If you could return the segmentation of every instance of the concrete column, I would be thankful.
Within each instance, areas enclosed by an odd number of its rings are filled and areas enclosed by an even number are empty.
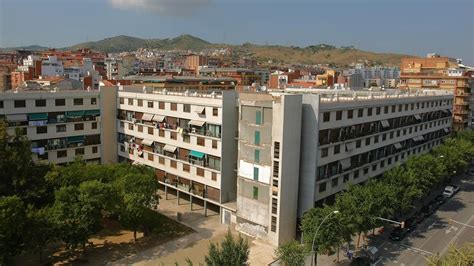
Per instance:
[[[190,196],[190,208],[192,212],[193,210],[193,201],[192,203],[193,198],[191,194]]]
[[[205,218],[207,215],[207,202],[208,201],[204,200],[204,212]]]
[[[164,185],[165,195],[165,199],[168,200],[167,186],[168,185]]]
[[[177,191],[177,203],[179,206],[180,202],[180,191],[179,190],[175,190]]]

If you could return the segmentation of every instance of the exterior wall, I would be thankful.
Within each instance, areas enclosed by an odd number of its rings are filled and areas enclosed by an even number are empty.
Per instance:
[[[281,103],[275,103],[274,106],[273,124],[272,132],[273,137],[272,141],[280,143],[278,151],[274,144],[272,150],[273,163],[272,188],[271,201],[269,238],[270,242],[277,246],[287,243],[295,238],[295,230],[297,226],[297,215],[300,161],[301,120],[302,108],[302,95],[281,95]],[[279,176],[276,175],[277,161],[279,169]],[[274,211],[273,207],[277,207],[277,212]],[[276,182],[278,184],[275,188]]]
[[[298,199],[298,181],[300,146],[300,141],[301,113],[301,95],[283,95],[275,97],[269,94],[246,93],[239,96],[239,136],[237,213],[239,229],[262,238],[277,246],[292,240],[295,236],[297,203]]]
[[[106,87],[102,87],[100,91],[100,102],[102,107],[101,114],[101,142],[103,146],[108,148],[103,150],[101,159],[103,163],[113,163],[117,162],[117,124],[116,120],[117,116],[117,96],[118,86],[108,86]]]

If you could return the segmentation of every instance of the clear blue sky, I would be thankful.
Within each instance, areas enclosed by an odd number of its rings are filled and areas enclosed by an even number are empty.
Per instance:
[[[164,38],[173,37],[186,33],[214,42],[239,44],[246,42],[304,46],[321,43],[337,45],[352,45],[362,49],[380,52],[394,52],[425,56],[427,53],[434,52],[457,58],[463,58],[465,63],[474,65],[474,0],[276,0],[0,0],[0,47],[21,46],[35,44],[53,47],[63,47],[86,41],[91,41],[118,35],[127,35],[146,38]]]

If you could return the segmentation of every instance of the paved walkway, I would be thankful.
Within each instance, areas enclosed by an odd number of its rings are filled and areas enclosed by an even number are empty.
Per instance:
[[[191,211],[190,204],[188,200],[181,198],[179,206],[175,195],[168,194],[168,200],[165,200],[164,193],[160,193],[161,199],[158,209],[161,213],[175,220],[179,211],[182,214],[180,222],[192,228],[195,232],[180,238],[149,249],[132,256],[116,261],[110,264],[117,265],[173,265],[177,263],[180,265],[187,265],[186,260],[188,258],[192,261],[194,265],[204,265],[204,258],[207,253],[210,241],[221,243],[229,227],[220,223],[220,217],[218,213],[208,210],[208,217],[204,216],[204,211],[203,207],[193,203],[193,211]],[[250,265],[267,265],[274,260],[273,255],[274,251],[274,247],[260,240],[248,237],[243,235],[250,243],[250,254],[249,261]],[[231,231],[234,235],[238,234],[231,225]]]

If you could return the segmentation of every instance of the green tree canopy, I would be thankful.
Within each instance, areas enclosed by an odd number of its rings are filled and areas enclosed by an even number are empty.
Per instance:
[[[244,265],[247,263],[249,255],[249,246],[248,242],[239,235],[238,239],[236,241],[229,230],[226,235],[220,246],[212,241],[210,244],[208,253],[205,257],[205,263],[209,266],[234,265]]]

